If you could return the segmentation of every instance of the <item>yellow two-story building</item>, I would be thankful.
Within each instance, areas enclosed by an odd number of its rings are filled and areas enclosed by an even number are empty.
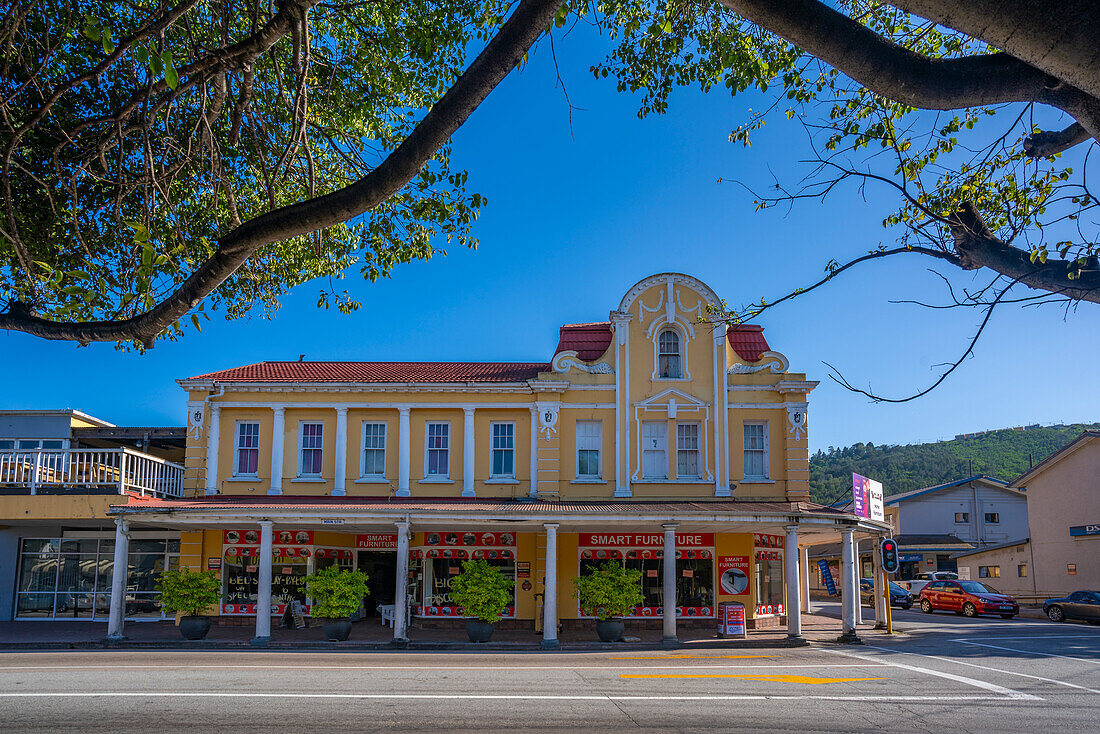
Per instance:
[[[604,322],[562,325],[556,351],[547,363],[264,362],[178,380],[189,400],[183,498],[137,496],[114,508],[120,547],[130,529],[170,528],[180,533],[180,565],[219,571],[223,584],[222,617],[254,618],[260,643],[270,634],[271,617],[295,599],[309,606],[300,578],[313,570],[334,564],[366,570],[373,580],[365,611],[394,618],[394,639],[406,640],[410,622],[426,628],[463,615],[449,596],[450,581],[466,559],[485,558],[517,581],[507,616],[515,626],[542,633],[545,646],[556,646],[558,627],[590,623],[573,596],[573,579],[597,563],[619,562],[641,570],[645,604],[635,609],[636,624],[663,627],[665,638],[674,639],[678,625],[714,625],[720,602],[740,602],[751,627],[785,622],[796,636],[805,564],[798,547],[880,529],[847,514],[809,502],[807,398],[817,383],[790,369],[787,358],[770,348],[759,325],[730,326],[720,318],[721,300],[705,283],[686,275],[663,272],[632,285]],[[112,620],[112,635],[121,635],[122,618]]]

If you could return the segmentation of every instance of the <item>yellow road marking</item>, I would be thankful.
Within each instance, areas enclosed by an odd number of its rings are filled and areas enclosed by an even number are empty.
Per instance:
[[[702,678],[734,678],[759,681],[810,684],[815,685],[819,684],[884,680],[883,678],[823,678],[807,676],[779,674],[645,674],[621,674],[620,677],[626,679],[672,679],[687,678],[691,679]]]
[[[611,660],[657,660],[680,659],[742,659],[773,658],[778,657],[773,655],[712,655],[708,656],[684,654],[682,655],[646,656],[618,657],[608,658]]]

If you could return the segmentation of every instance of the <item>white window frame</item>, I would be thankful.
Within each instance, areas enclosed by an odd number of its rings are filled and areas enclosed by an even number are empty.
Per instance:
[[[360,457],[360,478],[384,478],[386,469],[388,433],[388,425],[386,421],[377,421],[363,420],[361,424]],[[366,473],[366,453],[369,451],[382,451],[382,473]],[[368,447],[366,444],[368,426],[382,426],[381,441],[381,447],[375,446]]]
[[[423,476],[427,479],[449,479],[451,466],[450,458],[451,444],[450,437],[451,439],[450,421],[443,420],[425,421],[424,432],[424,465]],[[447,469],[446,473],[440,474],[435,474],[429,473],[429,450],[441,450],[445,452],[447,457]],[[429,437],[431,429],[435,425],[439,425],[446,426],[446,446],[441,449],[431,449],[429,446]]]
[[[677,478],[699,479],[703,476],[702,469],[702,428],[699,422],[677,422],[676,427],[676,456]],[[692,453],[695,455],[696,473],[680,474],[680,456],[682,452],[685,453]],[[686,428],[690,427],[695,429],[695,436],[694,434],[695,446],[693,449],[685,449],[681,448],[681,438],[680,431],[681,427]]]
[[[260,433],[261,429],[259,420],[236,420],[234,429],[233,456],[232,476],[249,478],[258,477],[260,463],[259,457]],[[257,457],[256,465],[258,470],[254,473],[240,473],[239,468],[240,464],[239,460],[240,452],[242,448],[240,444],[242,425],[252,425],[256,426],[256,448],[246,447],[250,450],[255,450]]]
[[[642,470],[642,480],[657,480],[666,481],[669,477],[667,420],[658,420],[656,421],[642,421],[640,435],[642,454],[641,458]],[[663,448],[655,447],[647,448],[646,444],[645,427],[648,425],[664,425],[664,444]],[[651,475],[646,473],[646,463],[645,458],[647,453],[662,453],[664,457],[663,468],[663,472],[658,476]]]
[[[750,482],[757,480],[770,480],[770,439],[769,420],[745,420],[742,428],[743,466],[743,481]],[[747,452],[761,450],[747,448],[745,430],[749,426],[763,426],[763,474],[748,474],[748,463],[744,460]]]
[[[969,524],[969,512],[955,512],[955,524]]]
[[[602,477],[603,468],[602,459],[602,420],[578,420],[575,425],[576,443],[576,478],[581,479],[598,479]],[[596,458],[597,472],[593,474],[586,474],[581,472],[581,451],[596,451]],[[595,428],[593,435],[582,435],[582,426]],[[588,445],[590,441],[593,445]]]
[[[985,512],[984,515],[984,524],[1000,524],[999,516],[999,512]]]
[[[324,422],[317,420],[300,420],[298,428],[298,478],[322,478],[324,467]],[[321,467],[319,471],[315,473],[304,473],[303,468],[304,450],[317,451],[321,451]],[[320,446],[316,447],[312,446],[308,447],[304,446],[305,435],[304,430],[306,425],[318,425],[321,427],[320,442]]]
[[[489,465],[490,479],[514,479],[516,475],[516,467],[517,461],[516,450],[517,438],[516,421],[491,421],[489,439]],[[510,452],[512,468],[511,472],[501,473],[495,473],[495,455],[497,451]],[[511,430],[511,447],[497,447],[495,432],[497,426],[509,426]]]
[[[685,380],[687,374],[686,367],[685,346],[686,340],[683,334],[678,330],[668,325],[664,325],[659,330],[656,336],[655,343],[656,354],[654,375],[656,379],[665,380]],[[662,352],[661,345],[661,337],[666,333],[671,333],[676,337],[677,343],[677,351],[676,355],[679,361],[679,375],[662,376],[660,366],[660,359],[665,354],[671,355],[671,352]]]

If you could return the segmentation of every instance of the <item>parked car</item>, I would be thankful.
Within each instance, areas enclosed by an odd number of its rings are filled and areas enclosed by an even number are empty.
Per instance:
[[[913,604],[913,598],[908,590],[891,581],[890,584],[890,590],[891,606],[899,607],[906,610],[911,608]],[[861,599],[863,603],[870,606],[874,606],[874,587],[873,580],[869,578],[862,578],[860,582],[861,590]]]
[[[1013,597],[1002,593],[985,583],[971,580],[936,580],[927,584],[919,593],[919,600],[922,611],[929,614],[938,609],[955,612],[969,617],[975,617],[981,614],[997,614],[1006,619],[1010,619],[1019,613],[1019,605]]]
[[[1050,621],[1061,622],[1071,619],[1079,619],[1087,621],[1091,624],[1100,625],[1100,592],[1087,590],[1073,592],[1066,598],[1044,600],[1043,608]]]
[[[910,593],[916,596],[926,585],[935,580],[958,580],[958,574],[950,571],[936,571],[932,572],[923,572],[919,573],[911,580],[898,582],[899,584],[908,589]]]

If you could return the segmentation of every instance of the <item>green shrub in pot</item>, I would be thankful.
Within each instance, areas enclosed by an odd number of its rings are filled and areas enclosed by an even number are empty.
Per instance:
[[[187,639],[203,639],[210,629],[210,621],[206,614],[209,609],[219,604],[221,597],[221,583],[214,571],[193,571],[187,568],[163,571],[155,587],[161,592],[160,599],[162,610],[169,613],[181,612],[185,615],[180,622],[181,634]]]
[[[351,629],[350,615],[359,609],[365,596],[369,593],[368,576],[360,571],[343,569],[333,565],[309,575],[304,578],[307,593],[312,600],[310,611],[311,617],[324,619],[324,632],[327,639],[341,642],[349,638]]]
[[[498,568],[491,565],[485,560],[479,559],[463,563],[462,572],[451,580],[450,595],[451,600],[461,607],[465,616],[474,618],[467,621],[467,633],[472,642],[487,642],[491,638],[494,624],[501,619],[502,613],[512,602],[512,591],[515,584],[514,580],[503,575]]]
[[[574,594],[582,611],[592,614],[597,618],[597,631],[602,641],[614,642],[622,639],[624,628],[621,617],[629,615],[645,602],[641,589],[642,570],[628,569],[614,561],[609,561],[601,566],[594,568],[586,575],[573,578]]]

